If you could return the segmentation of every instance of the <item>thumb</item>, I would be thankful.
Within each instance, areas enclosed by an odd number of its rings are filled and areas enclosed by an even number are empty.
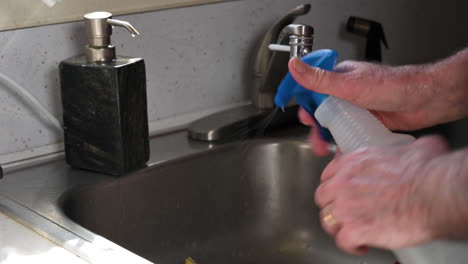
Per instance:
[[[347,89],[342,89],[344,81],[342,75],[342,74],[330,71],[327,71],[316,67],[312,67],[302,62],[300,58],[296,57],[290,60],[289,65],[289,70],[294,79],[302,86],[307,89],[316,92],[336,96],[345,99],[346,95],[339,92]]]

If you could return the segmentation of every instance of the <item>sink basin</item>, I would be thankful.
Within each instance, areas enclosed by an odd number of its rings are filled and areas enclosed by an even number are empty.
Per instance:
[[[126,177],[77,188],[66,193],[62,198],[62,208],[66,215],[80,225],[114,242],[155,263],[184,263],[190,256],[197,264],[243,263],[270,264],[275,263],[314,264],[327,263],[354,264],[395,263],[395,258],[390,252],[374,250],[365,257],[350,256],[336,248],[333,240],[322,231],[319,221],[319,210],[315,207],[313,198],[321,173],[330,158],[318,158],[312,155],[308,145],[302,141],[270,139],[246,141],[212,148],[203,152],[156,164]]]

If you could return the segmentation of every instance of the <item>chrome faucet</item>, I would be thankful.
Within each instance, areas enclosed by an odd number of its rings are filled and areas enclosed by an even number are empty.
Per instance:
[[[313,40],[314,28],[310,26],[298,24],[291,24],[286,27],[285,30],[289,35],[290,43],[289,41],[290,51],[290,58],[297,57],[302,57],[312,52],[313,44]]]
[[[292,10],[285,16],[278,20],[266,33],[258,49],[254,64],[254,78],[252,100],[252,104],[221,112],[211,115],[196,121],[189,126],[188,133],[191,139],[210,142],[217,141],[223,141],[231,137],[236,132],[240,130],[247,131],[255,131],[261,121],[265,119],[276,107],[274,103],[274,98],[276,94],[277,88],[288,71],[287,65],[291,56],[304,56],[312,51],[314,29],[309,26],[296,24],[292,24],[297,17],[306,14],[310,11],[310,5],[302,5]],[[296,110],[294,109],[277,115],[271,125],[280,125],[294,121],[297,123]],[[278,52],[269,48],[271,44],[282,46],[284,50],[290,51],[289,55],[283,52]]]
[[[306,4],[295,8],[271,26],[264,36],[256,53],[254,64],[254,78],[252,98],[255,106],[260,109],[273,109],[275,106],[273,102],[276,93],[276,89],[288,71],[287,65],[290,58],[285,53],[272,51],[269,47],[272,44],[287,45],[289,41],[289,35],[296,33],[291,31],[290,24],[293,24],[297,17],[308,14],[311,8],[310,4]]]

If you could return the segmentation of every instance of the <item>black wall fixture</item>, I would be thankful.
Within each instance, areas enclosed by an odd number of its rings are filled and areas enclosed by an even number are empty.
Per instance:
[[[359,17],[351,16],[348,20],[346,28],[348,32],[352,33],[366,37],[367,41],[366,47],[365,58],[367,61],[382,62],[382,56],[381,41],[388,50],[389,47],[384,31],[382,24],[378,22],[371,20]]]

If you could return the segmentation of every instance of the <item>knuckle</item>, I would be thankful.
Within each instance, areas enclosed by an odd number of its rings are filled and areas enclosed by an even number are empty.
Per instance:
[[[358,252],[358,248],[363,245],[360,245],[358,233],[355,228],[351,228],[347,226],[344,226],[337,235],[336,238],[336,242],[337,246],[346,252],[350,253],[351,254],[357,254]]]
[[[338,233],[338,234],[336,237],[336,243],[338,247],[345,251],[349,253],[352,253],[353,251],[354,245],[350,238],[348,229],[344,228]]]
[[[322,173],[321,178],[322,181],[325,181],[333,177],[340,169],[342,165],[343,156],[339,156],[332,160],[325,168]]]
[[[347,169],[348,169],[349,173],[353,175],[359,172],[360,172],[366,168],[371,167],[375,162],[376,157],[378,157],[375,152],[375,149],[369,148],[363,148],[351,154],[344,156],[342,162]]]
[[[315,200],[316,204],[323,208],[324,207],[338,199],[338,198],[342,196],[340,195],[345,192],[346,188],[342,181],[335,180],[331,180],[331,181],[321,184],[316,190],[315,195]]]
[[[421,144],[421,145],[426,146],[431,148],[435,148],[442,151],[448,151],[449,149],[449,147],[447,143],[441,136],[437,135],[431,135],[433,136],[428,136],[424,137],[419,140]]]
[[[334,71],[341,73],[349,72],[354,70],[359,66],[360,62],[350,60],[346,60],[339,63],[335,66]]]
[[[310,83],[314,85],[315,87],[323,89],[326,88],[326,84],[328,73],[326,70],[318,68],[314,68],[314,74],[310,74]]]
[[[316,190],[314,197],[315,201],[316,204],[321,208],[325,207],[327,202],[325,196],[326,198],[323,188],[321,184]]]
[[[333,213],[338,220],[343,224],[352,223],[356,221],[356,215],[358,208],[355,208],[352,204],[353,202],[349,199],[348,195],[344,194],[334,201],[334,204]]]

